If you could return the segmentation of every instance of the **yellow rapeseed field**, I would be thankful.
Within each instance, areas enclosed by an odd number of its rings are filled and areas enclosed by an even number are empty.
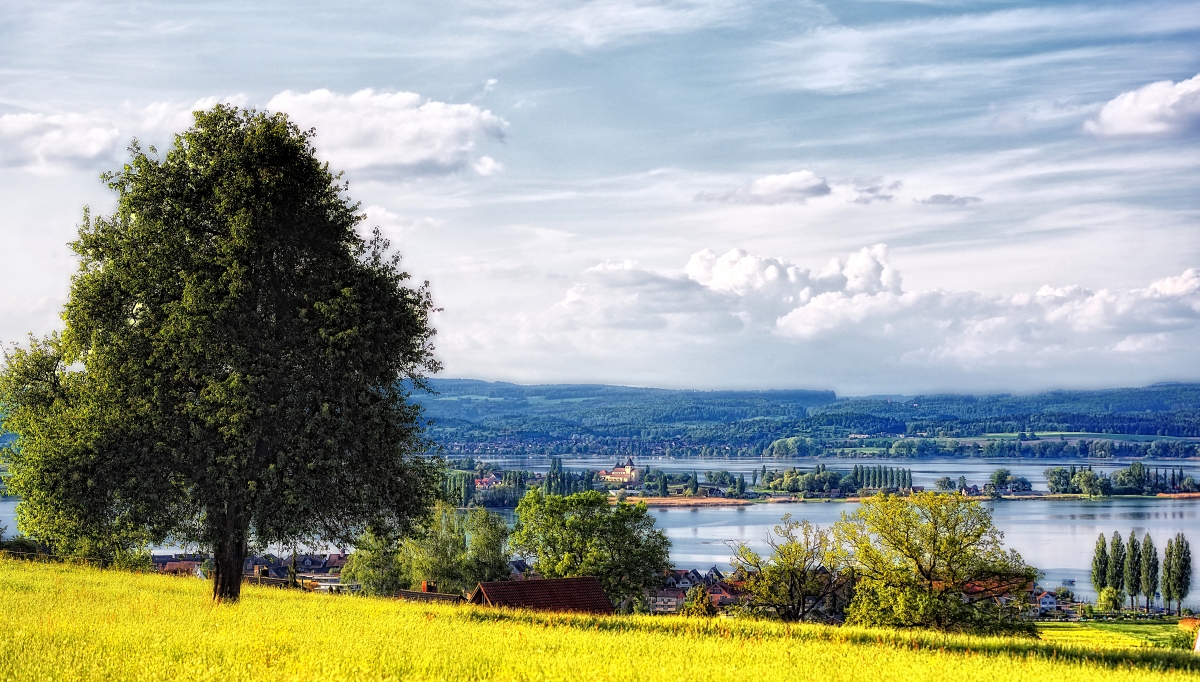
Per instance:
[[[212,605],[204,580],[154,575],[141,575],[54,564],[34,564],[0,559],[0,680],[323,680],[427,679],[568,680],[744,680],[756,682],[810,680],[987,680],[1147,680],[1197,679],[1200,661],[1189,653],[1154,650],[1087,649],[1049,643],[739,621],[669,617],[581,617],[461,607],[443,607],[346,596],[327,596],[247,586],[239,605]]]

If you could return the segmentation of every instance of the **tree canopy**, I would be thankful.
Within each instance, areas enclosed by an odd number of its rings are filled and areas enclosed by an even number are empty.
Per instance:
[[[794,521],[790,514],[785,514],[772,534],[768,534],[767,543],[771,550],[770,556],[764,558],[743,542],[733,543],[734,555],[731,560],[736,576],[742,580],[747,610],[752,612],[772,614],[784,621],[798,621],[806,619],[814,612],[828,616],[836,614],[839,610],[836,600],[838,591],[849,594],[852,578],[845,570],[845,561],[838,551],[832,532],[806,521]],[[840,607],[846,607],[844,599]]]
[[[654,519],[643,502],[633,506],[623,501],[611,506],[605,494],[595,491],[580,492],[566,497],[545,494],[539,489],[530,489],[517,507],[517,520],[511,540],[514,553],[531,559],[536,572],[547,578],[594,576],[600,580],[607,595],[615,602],[635,597],[646,589],[661,585],[666,571],[670,570],[669,551],[670,544],[664,533],[654,527]]]
[[[1003,548],[1003,534],[994,525],[990,508],[957,494],[918,493],[909,498],[881,495],[868,499],[852,514],[845,513],[834,529],[847,563],[858,577],[847,621],[861,625],[896,627],[930,627],[943,630],[985,633],[1033,633],[1032,624],[1020,618],[1026,595],[1038,572],[1024,563],[1019,554]]]
[[[209,547],[215,555],[214,598],[233,600],[239,596],[243,560],[250,544],[289,544],[314,538],[350,544],[367,528],[400,528],[426,511],[437,479],[436,465],[424,457],[430,444],[423,433],[420,409],[409,398],[439,366],[432,355],[430,316],[434,309],[426,286],[413,288],[378,231],[370,241],[359,236],[357,208],[345,195],[346,187],[315,155],[312,132],[299,129],[283,115],[219,106],[201,113],[164,156],[133,143],[129,163],[104,178],[117,196],[117,211],[107,218],[85,215],[73,248],[80,262],[64,309],[65,330],[8,352],[0,384],[4,427],[18,436],[10,448],[12,492],[20,495],[19,522],[21,530],[64,551],[103,553],[170,538]]]

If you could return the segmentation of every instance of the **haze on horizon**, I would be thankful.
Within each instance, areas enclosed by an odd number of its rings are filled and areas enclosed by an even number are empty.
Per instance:
[[[432,282],[443,375],[525,383],[595,383],[687,388],[814,388],[850,395],[1100,388],[1200,379],[1200,2],[859,1],[623,0],[451,0],[439,3],[209,3],[196,8],[158,1],[105,5],[5,2],[0,37],[0,240],[0,340],[11,343],[56,329],[75,263],[68,248],[84,205],[108,213],[114,200],[97,175],[120,166],[132,137],[165,150],[195,109],[223,102],[287,112],[301,127],[316,127],[318,152],[347,179],[368,220],[392,239],[415,278]]]

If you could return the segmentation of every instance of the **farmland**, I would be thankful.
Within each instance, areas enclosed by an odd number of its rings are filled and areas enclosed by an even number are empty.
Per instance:
[[[1065,626],[1043,641],[945,636],[922,632],[893,632],[715,619],[566,616],[413,604],[353,597],[335,597],[246,586],[239,605],[214,605],[209,598],[210,585],[201,580],[0,560],[0,620],[7,640],[0,652],[0,679],[102,679],[133,680],[214,679],[426,679],[867,680],[1028,680],[1053,678],[1057,680],[1152,680],[1197,679],[1200,662],[1189,653],[1131,646],[1137,638],[1085,637],[1073,643]]]

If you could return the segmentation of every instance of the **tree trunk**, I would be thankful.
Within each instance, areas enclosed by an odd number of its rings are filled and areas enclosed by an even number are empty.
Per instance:
[[[247,551],[248,525],[245,518],[244,505],[240,502],[228,502],[224,513],[220,519],[213,545],[214,559],[213,601],[234,603],[238,601],[243,578],[243,569]]]

